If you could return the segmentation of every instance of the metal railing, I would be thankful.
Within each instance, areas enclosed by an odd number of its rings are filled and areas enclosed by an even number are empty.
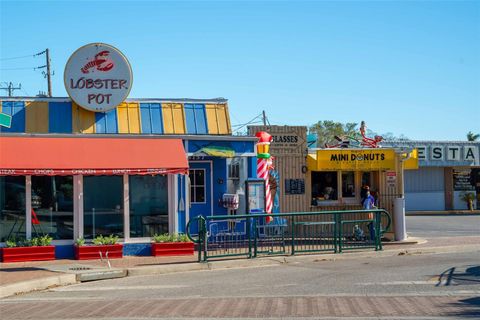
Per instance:
[[[253,258],[259,256],[278,254],[291,255],[299,253],[322,252],[329,252],[340,253],[346,250],[373,248],[377,250],[382,250],[381,238],[383,234],[389,230],[391,223],[390,214],[384,209],[331,211],[265,214],[211,216],[199,216],[190,220],[187,225],[187,235],[197,246],[199,262],[214,258],[241,257]],[[192,235],[190,228],[195,225],[197,233]],[[266,223],[266,217],[272,217],[273,221]]]

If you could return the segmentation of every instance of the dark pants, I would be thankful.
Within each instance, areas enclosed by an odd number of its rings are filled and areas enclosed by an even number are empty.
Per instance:
[[[370,236],[370,238],[373,242],[375,239],[375,227],[373,222],[370,222],[368,225],[369,232]]]

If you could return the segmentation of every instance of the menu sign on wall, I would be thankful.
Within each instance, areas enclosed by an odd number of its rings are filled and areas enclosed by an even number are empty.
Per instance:
[[[285,179],[285,194],[304,194],[305,192],[305,183],[304,179]]]
[[[470,182],[470,174],[471,170],[469,169],[467,170],[454,170],[453,173],[453,178],[454,190],[457,191],[466,191],[475,190],[471,183]]]
[[[66,65],[64,75],[64,82],[67,92],[74,102],[80,106],[90,111],[105,112],[116,107],[126,99],[131,89],[133,79],[131,66],[126,57],[117,49],[107,44],[99,43],[93,43],[84,46],[75,51],[69,59]]]

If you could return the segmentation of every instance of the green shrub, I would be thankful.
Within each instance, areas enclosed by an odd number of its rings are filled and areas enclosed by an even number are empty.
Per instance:
[[[30,240],[30,245],[33,246],[40,246],[40,239],[39,237],[35,237]]]
[[[17,247],[17,242],[15,238],[14,237],[12,238],[7,239],[5,243],[7,248],[10,248]]]
[[[94,245],[113,245],[117,243],[119,238],[118,236],[110,235],[105,237],[101,235],[100,235],[95,238],[92,241]]]
[[[32,240],[30,239],[19,239],[21,240],[17,241],[17,247],[28,247],[32,246]]]
[[[191,242],[186,234],[179,234],[175,233],[171,234],[166,233],[164,234],[155,234],[152,238],[155,243],[175,242]]]
[[[460,195],[460,199],[463,201],[467,202],[467,203],[471,201],[474,201],[475,199],[475,193],[469,192],[464,192]]]
[[[192,241],[188,238],[187,234],[179,234],[178,237],[178,241],[181,242],[188,242]]]
[[[53,239],[52,237],[48,235],[44,235],[37,238],[37,245],[40,246],[47,246],[51,245],[51,243]]]
[[[75,240],[75,244],[78,246],[84,246],[85,244],[85,239],[83,238],[79,238]]]
[[[47,246],[51,245],[53,238],[48,235],[42,235],[44,236],[40,236],[29,239],[20,238],[20,239],[11,238],[6,241],[6,245],[8,248],[17,247],[21,247],[42,246]]]

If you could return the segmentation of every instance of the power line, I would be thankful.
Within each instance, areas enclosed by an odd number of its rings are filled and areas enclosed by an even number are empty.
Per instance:
[[[4,58],[0,58],[0,60],[4,61],[9,60],[21,59],[25,58],[32,57],[32,58],[36,56],[34,55],[29,55],[25,56],[20,56],[14,57]]]
[[[33,57],[39,56],[45,54],[45,65],[40,66],[36,67],[27,67],[5,68],[0,68],[0,71],[17,70],[31,70],[35,71],[41,69],[46,69],[46,71],[42,71],[43,76],[47,79],[48,93],[48,97],[51,97],[52,95],[51,76],[55,75],[54,74],[54,71],[51,70],[50,62],[51,63],[49,54],[49,50],[48,48],[44,50],[33,55],[13,57],[9,58],[4,58],[0,59],[1,60],[8,60],[24,58],[32,56]]]
[[[0,68],[0,70],[4,71],[13,70],[31,70],[36,71],[34,70],[39,69],[42,67],[20,67],[16,68]]]
[[[237,132],[244,128],[245,127],[250,124],[263,123],[263,121],[261,120],[263,116],[263,113],[261,113],[253,118],[253,119],[248,122],[244,124],[234,125],[231,126],[234,127],[239,127],[232,131],[234,132]]]
[[[0,60],[4,61],[9,60],[21,59],[25,58],[29,58],[29,57],[33,58],[42,54],[46,52],[44,51],[34,54],[19,56],[4,58],[0,58]]]

